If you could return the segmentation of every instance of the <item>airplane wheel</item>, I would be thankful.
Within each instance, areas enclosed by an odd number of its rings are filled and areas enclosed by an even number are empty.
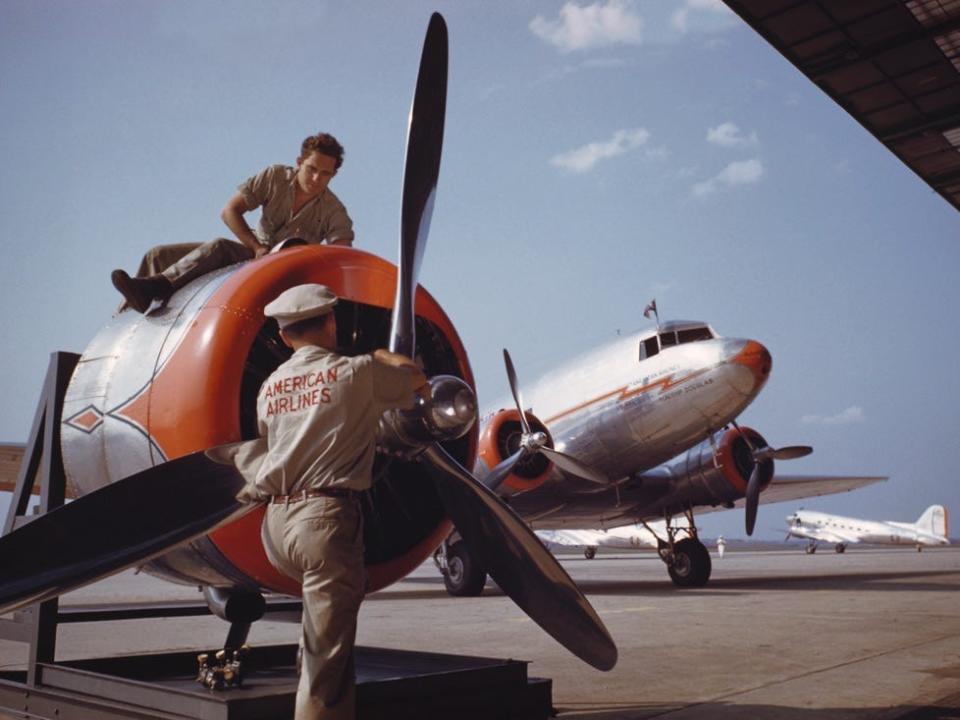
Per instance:
[[[445,587],[450,595],[460,597],[468,597],[477,596],[481,594],[486,582],[487,574],[477,563],[470,553],[465,543],[461,541],[455,543],[447,549],[447,570],[443,575]]]
[[[805,552],[808,554],[814,554],[816,549],[815,547],[809,545],[805,547]]]
[[[675,585],[679,587],[702,587],[707,584],[712,570],[712,562],[707,548],[700,542],[691,538],[686,538],[674,544],[674,556],[673,561],[668,567],[668,572]]]
[[[592,547],[586,547],[584,550],[584,555],[586,559],[590,560],[594,558],[596,554],[596,548]]]
[[[845,545],[841,544],[839,544],[835,546],[835,552],[839,554],[841,554],[845,552]]]

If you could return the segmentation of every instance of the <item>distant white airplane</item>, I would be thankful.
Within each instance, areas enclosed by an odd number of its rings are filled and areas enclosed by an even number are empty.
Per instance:
[[[582,547],[585,559],[593,559],[599,547],[622,549],[638,549],[643,548],[660,549],[663,543],[658,537],[667,533],[664,521],[655,521],[646,524],[640,523],[605,530],[575,529],[536,530],[536,535],[551,549],[557,546],[564,547]],[[718,557],[723,557],[726,542],[721,534],[716,543]]]
[[[656,534],[664,534],[666,524],[661,521],[649,523],[650,529],[639,523],[605,530],[579,529],[537,530],[536,535],[548,546],[579,547],[584,548],[584,556],[588,559],[594,558],[599,547],[627,549],[648,548],[657,549],[660,545]]]
[[[810,511],[798,511],[786,518],[789,528],[787,537],[793,536],[809,539],[805,549],[808,554],[815,553],[818,542],[834,543],[836,553],[843,553],[847,545],[859,543],[906,545],[916,545],[918,552],[925,545],[949,545],[947,516],[947,509],[942,505],[929,506],[916,522],[874,521]]]

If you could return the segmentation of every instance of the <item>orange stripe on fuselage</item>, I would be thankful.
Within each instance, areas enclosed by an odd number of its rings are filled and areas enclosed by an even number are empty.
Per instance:
[[[591,405],[608,399],[618,394],[618,401],[622,401],[634,396],[645,393],[659,387],[664,392],[691,380],[707,372],[713,368],[704,368],[687,375],[677,380],[673,379],[675,375],[671,374],[652,383],[631,389],[625,386],[588,400],[543,421],[547,423],[553,422],[585,408]]]

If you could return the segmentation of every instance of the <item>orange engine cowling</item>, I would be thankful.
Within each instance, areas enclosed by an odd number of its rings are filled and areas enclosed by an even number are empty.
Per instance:
[[[485,420],[480,436],[476,474],[480,477],[484,476],[500,462],[518,450],[522,437],[522,427],[518,409],[501,409]],[[500,495],[510,495],[534,489],[547,480],[553,468],[553,464],[542,453],[536,453],[527,456],[516,464],[497,490]],[[528,412],[526,417],[533,432],[543,432],[547,437],[547,445],[552,448],[553,442],[548,430],[539,418]]]
[[[262,307],[285,289],[308,281],[326,284],[342,298],[336,309],[339,345],[345,354],[360,354],[387,345],[396,279],[396,267],[379,257],[352,248],[309,246],[295,248],[201,277],[178,292],[164,308],[144,317],[130,310],[119,314],[86,348],[66,394],[61,435],[68,482],[79,495],[143,469],[208,447],[257,436],[256,397],[263,380],[290,354],[278,337],[275,321],[265,321]],[[375,485],[363,498],[367,571],[372,591],[401,578],[426,559],[451,528],[428,475],[419,463],[379,453],[374,470]],[[169,579],[192,584],[259,587],[290,594],[300,593],[298,585],[275,570],[267,560],[260,541],[261,508],[237,521],[151,561],[145,569]],[[416,296],[417,356],[428,376],[448,373],[474,385],[466,353],[452,324],[436,301],[421,287]],[[471,468],[476,453],[478,428],[443,446],[464,465]]]

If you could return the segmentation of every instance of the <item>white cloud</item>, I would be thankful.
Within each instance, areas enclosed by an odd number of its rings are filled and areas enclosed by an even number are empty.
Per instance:
[[[828,426],[843,425],[858,423],[863,422],[865,417],[862,407],[858,406],[851,406],[835,414],[827,416],[814,414],[805,415],[801,417],[801,422],[805,424],[812,424]]]
[[[618,156],[644,145],[649,140],[650,134],[645,128],[617,130],[609,140],[592,142],[570,151],[556,155],[549,161],[552,165],[579,173],[585,172],[591,169],[601,160]]]
[[[674,29],[684,34],[691,30],[692,20],[701,19],[706,19],[710,16],[729,18],[733,17],[732,11],[720,0],[686,0],[683,7],[675,11],[671,17],[671,23]]]
[[[748,160],[732,162],[713,178],[693,185],[691,192],[694,196],[704,196],[712,193],[725,186],[729,187],[750,184],[757,182],[762,178],[764,171],[762,163],[758,158]]]
[[[632,10],[630,0],[609,0],[581,7],[572,1],[563,4],[557,20],[548,20],[538,14],[528,26],[534,34],[565,52],[622,44],[638,44],[642,42],[643,19]]]
[[[756,145],[758,141],[755,131],[748,136],[741,135],[740,128],[735,124],[730,122],[726,122],[714,128],[708,128],[706,139],[709,143],[715,144],[722,147],[733,148]]]

